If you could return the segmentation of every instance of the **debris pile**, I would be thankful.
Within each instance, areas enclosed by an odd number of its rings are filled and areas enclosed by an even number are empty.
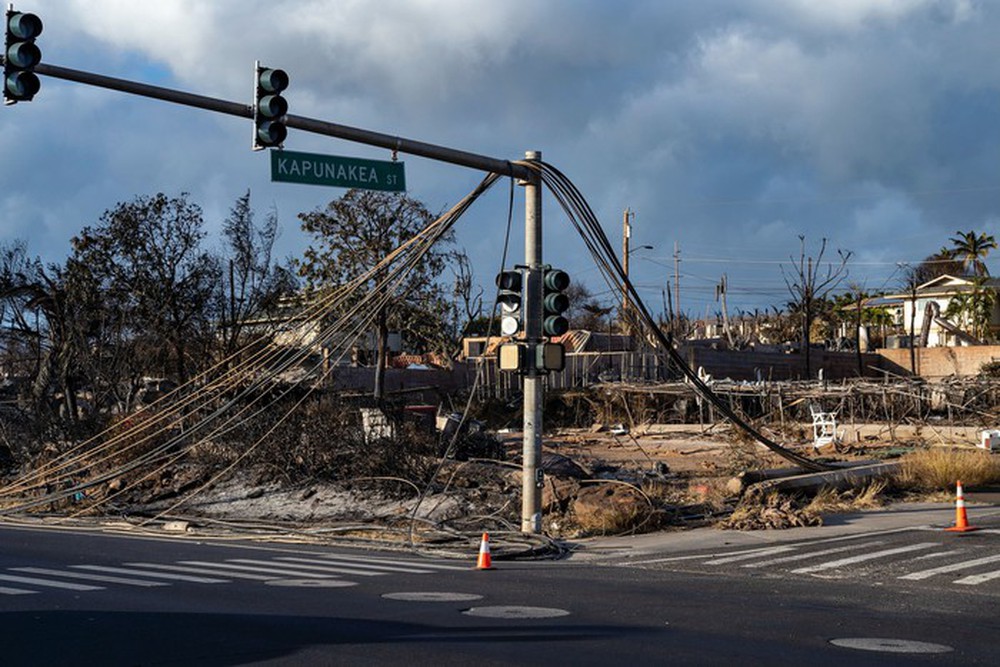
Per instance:
[[[793,497],[774,492],[770,492],[761,497],[756,494],[749,494],[742,499],[740,503],[729,517],[718,524],[721,529],[749,531],[748,530],[780,529],[808,526],[819,526],[823,523],[821,514],[808,506],[804,507]]]

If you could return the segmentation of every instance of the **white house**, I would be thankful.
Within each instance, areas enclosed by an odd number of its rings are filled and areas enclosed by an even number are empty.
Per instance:
[[[994,297],[990,315],[986,323],[986,329],[983,333],[996,334],[1000,329],[1000,298],[996,298],[1000,287],[1000,279],[989,277],[980,279],[942,275],[918,286],[910,292],[886,295],[887,299],[899,299],[903,304],[902,325],[908,334],[912,322],[917,345],[929,347],[948,347],[981,344],[972,334],[973,328],[971,315],[964,313],[948,318],[946,313],[952,300],[980,291],[990,291]]]

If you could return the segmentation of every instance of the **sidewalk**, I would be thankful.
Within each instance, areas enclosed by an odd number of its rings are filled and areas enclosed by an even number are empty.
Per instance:
[[[578,561],[666,556],[689,552],[723,550],[735,547],[753,547],[858,534],[887,532],[924,527],[948,527],[955,521],[955,503],[901,503],[886,508],[858,513],[824,516],[824,526],[795,528],[784,530],[739,531],[723,530],[711,527],[653,533],[632,536],[587,538],[573,542],[574,551],[570,559]],[[1000,525],[1000,502],[984,503],[970,497],[967,511],[970,522],[974,525],[980,520],[992,519],[995,525]]]

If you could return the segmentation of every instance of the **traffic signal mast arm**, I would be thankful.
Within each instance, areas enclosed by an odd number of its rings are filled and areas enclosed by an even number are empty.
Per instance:
[[[526,180],[534,178],[535,171],[523,163],[499,159],[382,133],[295,115],[287,115],[283,122],[289,128],[378,147],[466,167]],[[37,74],[118,91],[249,119],[253,119],[254,111],[252,104],[233,102],[142,83],[67,68],[40,62],[33,70]]]

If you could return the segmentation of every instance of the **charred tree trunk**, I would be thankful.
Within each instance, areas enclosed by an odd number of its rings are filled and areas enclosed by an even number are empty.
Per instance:
[[[377,333],[376,340],[376,360],[374,382],[374,397],[380,404],[384,397],[385,390],[384,385],[385,372],[387,364],[388,342],[388,331],[387,314],[385,308],[381,308],[376,318]]]

